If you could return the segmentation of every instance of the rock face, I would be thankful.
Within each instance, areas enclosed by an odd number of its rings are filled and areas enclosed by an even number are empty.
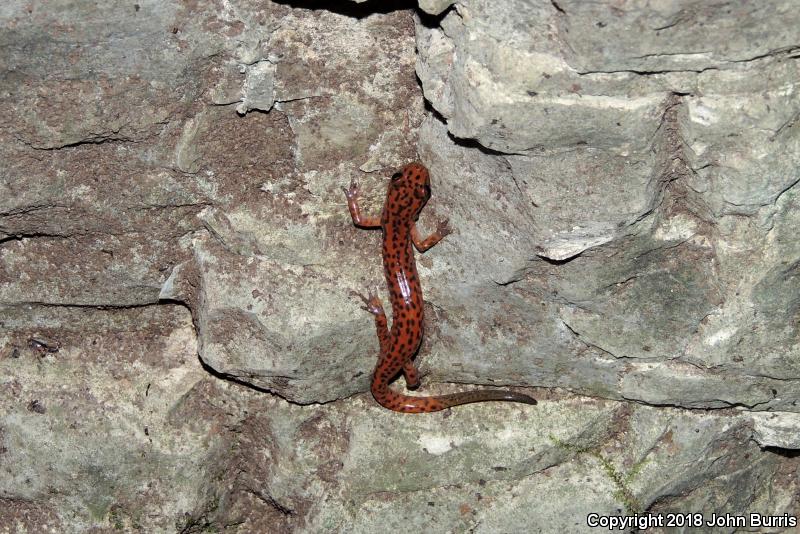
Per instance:
[[[409,4],[139,0],[131,4],[9,0],[0,7],[0,491],[0,532],[373,532],[387,528],[436,532],[591,532],[588,516],[688,513],[746,516],[748,524],[720,530],[708,525],[687,530],[792,532],[800,514],[798,456],[800,428],[800,185],[800,16],[792,2],[728,2],[434,1]],[[457,391],[490,383],[531,388],[540,405],[482,404],[431,415],[403,416],[377,407],[367,391],[378,348],[370,318],[348,292],[383,286],[378,234],[353,229],[340,186],[359,181],[368,211],[378,213],[391,170],[417,158],[432,170],[434,196],[419,219],[423,230],[448,217],[455,232],[417,260],[426,300],[426,335],[419,357],[424,393]],[[752,524],[750,513],[768,515],[766,527]]]

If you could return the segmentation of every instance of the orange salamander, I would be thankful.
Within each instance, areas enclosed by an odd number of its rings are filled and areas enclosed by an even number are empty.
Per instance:
[[[423,337],[423,298],[411,243],[421,252],[426,251],[451,232],[447,220],[440,222],[436,231],[423,240],[416,227],[418,216],[431,195],[429,173],[421,163],[411,163],[392,176],[384,206],[380,218],[362,215],[359,204],[359,189],[356,182],[344,189],[353,223],[360,228],[381,228],[383,232],[382,252],[385,276],[391,301],[393,321],[389,331],[385,313],[380,299],[371,292],[367,298],[355,292],[364,302],[363,309],[373,314],[380,346],[380,355],[371,381],[371,392],[379,404],[394,411],[410,413],[435,412],[458,405],[486,401],[512,401],[536,405],[536,400],[526,395],[508,390],[485,389],[438,396],[411,396],[401,394],[389,388],[390,382],[402,372],[409,390],[419,387],[419,372],[413,360]]]

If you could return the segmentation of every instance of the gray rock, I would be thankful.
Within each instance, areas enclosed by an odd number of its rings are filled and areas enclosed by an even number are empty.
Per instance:
[[[798,421],[798,414],[786,412],[776,412],[772,413],[755,413],[751,414],[754,425],[754,438],[761,447],[775,447],[783,449],[796,449],[800,448],[800,440],[797,433]]]
[[[59,531],[82,532],[101,525],[128,530],[167,531],[203,502],[202,489],[210,467],[224,450],[225,444],[214,437],[212,419],[181,419],[174,412],[188,392],[206,377],[196,358],[196,340],[188,310],[178,305],[107,310],[69,306],[17,306],[0,307],[0,375],[0,473],[0,492],[4,504],[0,512],[0,524],[16,532]],[[8,357],[16,349],[17,357]]]
[[[389,528],[433,532],[592,532],[590,513],[618,518],[635,513],[760,514],[777,518],[769,532],[792,532],[786,518],[797,517],[800,373],[798,245],[797,11],[791,3],[630,2],[425,0],[417,13],[377,3],[154,2],[92,6],[61,0],[42,5],[13,0],[0,5],[0,425],[0,526],[11,532],[372,532]],[[424,395],[491,386],[520,387],[540,400],[537,407],[487,402],[415,418],[377,407],[367,390],[379,350],[372,319],[350,292],[383,287],[379,233],[353,228],[340,186],[360,182],[366,211],[378,214],[392,170],[416,159],[431,169],[433,195],[418,223],[424,233],[448,217],[454,232],[417,260],[425,296],[426,335],[418,357]],[[721,529],[694,525],[682,531],[717,532]]]
[[[784,88],[795,82],[785,61],[793,46],[791,15],[781,19],[774,34],[759,25],[750,26],[724,45],[701,53],[677,53],[671,47],[700,50],[710,35],[724,31],[749,7],[711,12],[690,5],[651,9],[634,1],[617,13],[604,6],[581,3],[518,3],[513,10],[498,10],[478,1],[457,3],[436,25],[418,22],[418,71],[426,98],[440,115],[421,131],[421,146],[430,148],[432,170],[440,182],[460,184],[443,192],[458,212],[468,206],[496,224],[495,238],[466,248],[492,251],[490,257],[456,261],[455,273],[471,266],[471,286],[513,283],[518,290],[539,297],[541,305],[520,302],[510,318],[521,317],[517,329],[541,312],[564,325],[577,343],[604,356],[593,364],[572,367],[597,377],[600,368],[614,372],[587,390],[588,376],[571,376],[567,387],[589,393],[683,406],[742,406],[797,411],[798,392],[794,369],[798,353],[795,311],[800,288],[795,281],[796,239],[776,239],[795,219],[797,137],[793,132],[796,101]],[[491,214],[468,196],[470,189],[485,194],[471,170],[492,180],[496,205],[515,205]],[[603,33],[625,27],[654,32],[655,39],[643,43],[636,32],[626,31],[623,40],[608,40]],[[554,338],[547,360],[562,357],[585,362]],[[472,156],[459,158],[445,147],[456,141]],[[763,95],[753,89],[766,78],[773,81]],[[548,330],[538,328],[537,355]],[[764,12],[757,12],[782,18],[782,8]],[[504,276],[497,276],[496,263],[504,264]],[[454,338],[469,336],[463,329]]]

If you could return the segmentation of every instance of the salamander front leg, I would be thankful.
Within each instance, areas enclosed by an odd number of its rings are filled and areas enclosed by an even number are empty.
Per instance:
[[[439,242],[443,238],[453,232],[449,225],[449,221],[446,219],[439,222],[437,226],[437,230],[424,239],[422,239],[417,228],[415,222],[411,227],[411,238],[414,245],[420,252],[424,252]]]
[[[359,203],[360,197],[360,192],[358,184],[355,182],[351,182],[349,188],[342,187],[348,203],[348,206],[354,225],[361,228],[376,228],[381,226],[380,218],[378,217],[365,216],[361,214]]]

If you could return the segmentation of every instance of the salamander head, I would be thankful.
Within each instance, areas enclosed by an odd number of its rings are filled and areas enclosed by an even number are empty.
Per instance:
[[[399,171],[392,175],[388,190],[386,202],[384,208],[384,216],[387,221],[415,221],[431,194],[430,181],[428,170],[421,163],[415,162],[406,165]]]

